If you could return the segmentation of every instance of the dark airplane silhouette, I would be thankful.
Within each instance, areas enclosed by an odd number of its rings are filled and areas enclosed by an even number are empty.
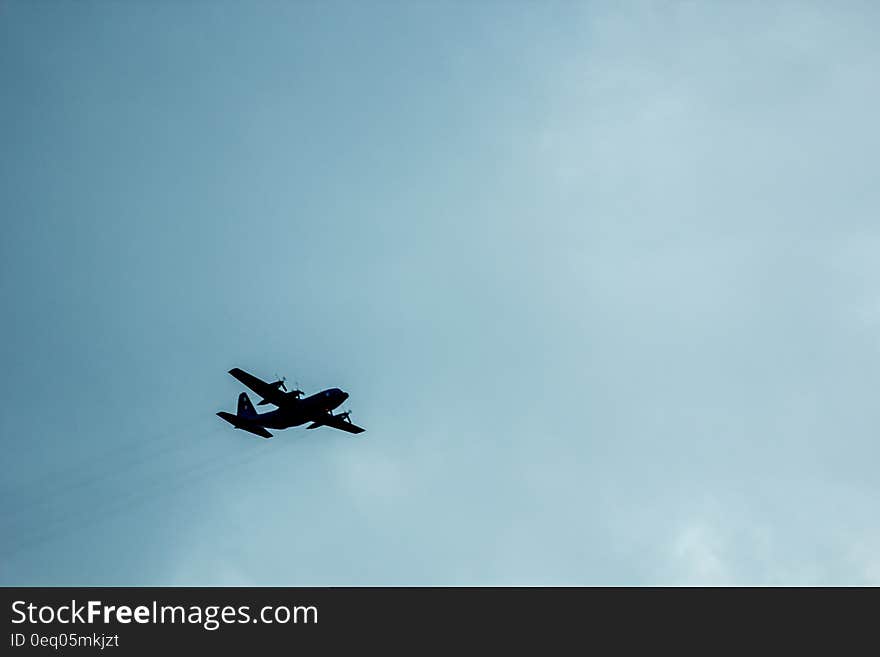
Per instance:
[[[312,422],[307,428],[312,429],[322,426],[327,426],[356,434],[366,431],[350,422],[350,411],[333,415],[331,411],[343,403],[350,395],[337,388],[328,389],[305,398],[301,398],[304,393],[300,390],[282,392],[287,390],[283,378],[270,384],[238,368],[233,368],[228,373],[263,398],[258,405],[271,403],[277,406],[276,410],[263,413],[256,412],[247,394],[243,392],[239,395],[237,415],[221,411],[216,414],[234,426],[265,438],[274,436],[266,428],[283,429]]]

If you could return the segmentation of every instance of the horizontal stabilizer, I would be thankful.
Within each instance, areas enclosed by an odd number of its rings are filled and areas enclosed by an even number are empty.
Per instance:
[[[235,428],[244,430],[267,439],[274,436],[263,427],[245,418],[226,412],[218,412],[217,415],[234,426]]]

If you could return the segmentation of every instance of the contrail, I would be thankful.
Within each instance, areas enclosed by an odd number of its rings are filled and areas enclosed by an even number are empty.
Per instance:
[[[149,500],[155,501],[234,465],[247,466],[269,454],[277,452],[267,444],[256,443],[254,450],[243,457],[239,454],[223,454],[203,462],[194,468],[186,468],[170,473],[170,477],[161,476],[147,481],[147,486],[115,498],[96,508],[83,509],[72,515],[67,515],[42,531],[38,531],[8,544],[3,547],[3,554],[8,557],[52,538],[75,533],[83,528],[114,514]],[[166,483],[166,478],[172,481]]]
[[[135,470],[138,466],[159,456],[178,451],[193,449],[193,438],[200,438],[216,430],[207,428],[170,444],[165,441],[159,441],[159,449],[137,450],[120,462],[107,463],[108,459],[105,452],[103,458],[80,464],[87,467],[74,467],[42,477],[39,482],[27,484],[23,493],[19,493],[20,487],[16,488],[16,497],[22,502],[17,502],[17,507],[3,517],[4,524],[8,524],[39,507],[52,503],[59,497],[118,476],[129,470]],[[174,435],[172,428],[165,437]],[[150,440],[151,447],[158,442]],[[130,448],[131,444],[122,446]]]
[[[151,447],[157,445],[162,445],[170,439],[178,438],[181,428],[187,429],[203,421],[203,418],[194,417],[182,427],[180,423],[173,423],[146,438],[141,434],[135,434],[122,440],[114,439],[110,445],[101,445],[100,452],[87,453],[79,452],[85,457],[77,462],[62,468],[47,472],[22,485],[44,489],[58,482],[60,478],[86,470],[94,469],[96,458],[107,458],[119,454],[131,453],[134,447],[137,451],[142,451],[144,445]],[[133,447],[132,441],[137,440]]]

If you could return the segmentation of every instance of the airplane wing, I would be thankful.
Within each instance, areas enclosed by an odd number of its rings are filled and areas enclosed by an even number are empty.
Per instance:
[[[231,424],[236,428],[244,430],[267,439],[273,437],[273,435],[263,427],[247,420],[248,419],[226,412],[218,412],[217,415]]]
[[[232,368],[228,373],[265,400],[279,407],[284,404],[286,395],[282,391],[266,382],[238,368]]]
[[[306,428],[309,429],[313,429],[322,426],[327,426],[354,434],[358,434],[364,432],[365,430],[349,421],[333,415],[329,414],[315,421]]]

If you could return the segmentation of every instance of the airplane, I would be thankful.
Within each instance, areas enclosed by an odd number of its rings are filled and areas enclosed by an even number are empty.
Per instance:
[[[350,422],[350,410],[335,415],[331,412],[350,396],[338,388],[331,388],[303,398],[304,393],[300,390],[288,391],[283,378],[272,383],[266,382],[238,368],[234,368],[227,372],[262,398],[258,405],[273,404],[277,409],[263,413],[257,413],[246,392],[240,394],[238,400],[237,415],[222,411],[216,414],[237,428],[268,439],[274,436],[266,428],[279,430],[312,422],[306,429],[314,429],[321,426],[327,426],[355,434],[361,433],[366,430]]]

